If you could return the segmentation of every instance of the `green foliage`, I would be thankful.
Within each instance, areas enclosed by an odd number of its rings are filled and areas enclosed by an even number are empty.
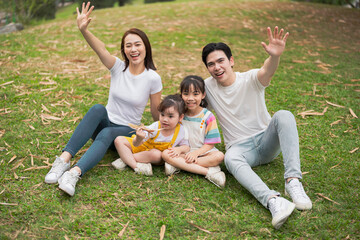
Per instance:
[[[92,4],[90,5],[95,7],[95,9],[110,8],[114,6],[115,2],[119,1],[117,0],[77,0],[79,7],[79,9],[81,9],[82,3],[85,2],[85,3],[89,2]]]
[[[325,4],[338,5],[342,5],[346,4],[346,1],[344,0],[295,0],[301,2],[306,2],[321,3]]]
[[[33,19],[54,19],[57,7],[56,4],[57,0],[18,0],[16,1],[15,2],[15,10],[18,20],[23,23],[28,23]]]
[[[163,2],[167,2],[174,1],[176,0],[144,0],[144,3],[147,3],[145,4],[150,3]]]

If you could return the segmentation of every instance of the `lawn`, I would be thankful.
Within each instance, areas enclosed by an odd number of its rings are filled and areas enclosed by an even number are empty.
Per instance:
[[[201,61],[201,50],[206,43],[223,41],[229,44],[235,58],[235,70],[240,71],[261,67],[267,56],[260,43],[267,40],[266,27],[280,26],[290,33],[279,68],[266,92],[267,106],[271,114],[281,109],[289,110],[295,115],[299,132],[304,187],[313,202],[313,209],[309,211],[295,211],[280,230],[272,229],[270,212],[264,208],[222,167],[227,177],[226,187],[222,190],[200,176],[184,172],[167,178],[162,167],[154,167],[154,177],[137,176],[132,170],[118,172],[109,165],[118,155],[110,150],[99,164],[78,181],[75,197],[68,197],[54,185],[44,184],[44,178],[56,156],[60,154],[78,123],[90,107],[97,103],[106,105],[109,87],[109,73],[85,41],[77,29],[73,5],[60,12],[57,19],[30,26],[20,32],[0,36],[0,239],[75,239],[79,238],[128,239],[159,239],[164,233],[165,239],[360,239],[360,174],[360,119],[360,11],[334,6],[286,1],[239,1],[231,0],[215,1],[207,0],[191,1],[187,0],[145,5],[137,4],[94,11],[90,30],[104,42],[111,53],[120,57],[120,43],[123,32],[132,27],[140,28],[147,33],[152,44],[154,60],[163,81],[165,95],[177,92],[180,81],[188,74],[196,74],[206,78],[208,73]],[[282,155],[272,163],[254,169],[271,189],[284,193]],[[143,124],[151,123],[149,108],[146,108]],[[90,141],[74,159],[74,164],[89,146]]]

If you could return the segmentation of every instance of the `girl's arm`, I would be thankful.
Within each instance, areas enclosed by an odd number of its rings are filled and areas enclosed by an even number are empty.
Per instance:
[[[114,66],[116,59],[115,57],[111,55],[105,47],[105,44],[92,34],[87,28],[91,20],[89,17],[91,13],[94,8],[94,6],[90,6],[90,2],[88,2],[85,7],[85,3],[82,4],[82,10],[80,14],[78,7],[77,10],[77,24],[80,31],[89,45],[93,49],[100,59],[103,64],[109,69],[110,69]]]
[[[204,144],[202,147],[194,151],[190,152],[185,155],[185,159],[187,163],[196,163],[198,156],[199,156],[207,152],[213,148],[214,146],[214,144]]]
[[[182,154],[184,154],[190,150],[190,147],[187,145],[183,145],[181,146],[173,147],[169,149],[169,156],[172,157],[178,157]]]

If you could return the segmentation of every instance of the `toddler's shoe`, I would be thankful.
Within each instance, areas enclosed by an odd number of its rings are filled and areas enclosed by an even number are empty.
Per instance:
[[[135,173],[139,174],[143,174],[147,176],[152,176],[153,174],[152,170],[152,166],[151,163],[137,163],[137,167],[134,169]]]
[[[224,172],[222,172],[220,167],[218,166],[214,167],[210,167],[208,168],[208,172],[206,176],[204,177],[207,179],[211,182],[213,183],[220,188],[224,188],[225,186],[226,178]]]
[[[168,176],[179,173],[180,171],[181,170],[177,168],[168,163],[165,162],[165,172],[166,176]]]
[[[127,166],[121,159],[122,158],[119,158],[117,159],[111,163],[114,168],[120,170],[120,171],[125,170]]]

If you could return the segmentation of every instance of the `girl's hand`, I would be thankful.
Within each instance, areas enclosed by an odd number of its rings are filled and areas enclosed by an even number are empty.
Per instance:
[[[140,127],[140,129],[139,127],[136,131],[136,135],[137,139],[142,140],[146,137],[146,134],[144,130],[142,130],[144,129]]]
[[[185,157],[185,162],[188,163],[197,163],[198,156],[199,155],[194,152],[190,152],[186,154]]]
[[[77,17],[77,24],[80,31],[82,31],[86,30],[89,24],[92,19],[90,18],[89,17],[91,13],[94,8],[94,6],[90,6],[90,2],[87,3],[85,7],[85,2],[83,2],[82,6],[82,10],[80,14],[78,7],[76,8],[78,16]],[[89,6],[90,8],[89,10]]]
[[[181,153],[181,151],[179,149],[175,148],[170,148],[168,149],[169,151],[169,156],[173,158],[179,157]]]

